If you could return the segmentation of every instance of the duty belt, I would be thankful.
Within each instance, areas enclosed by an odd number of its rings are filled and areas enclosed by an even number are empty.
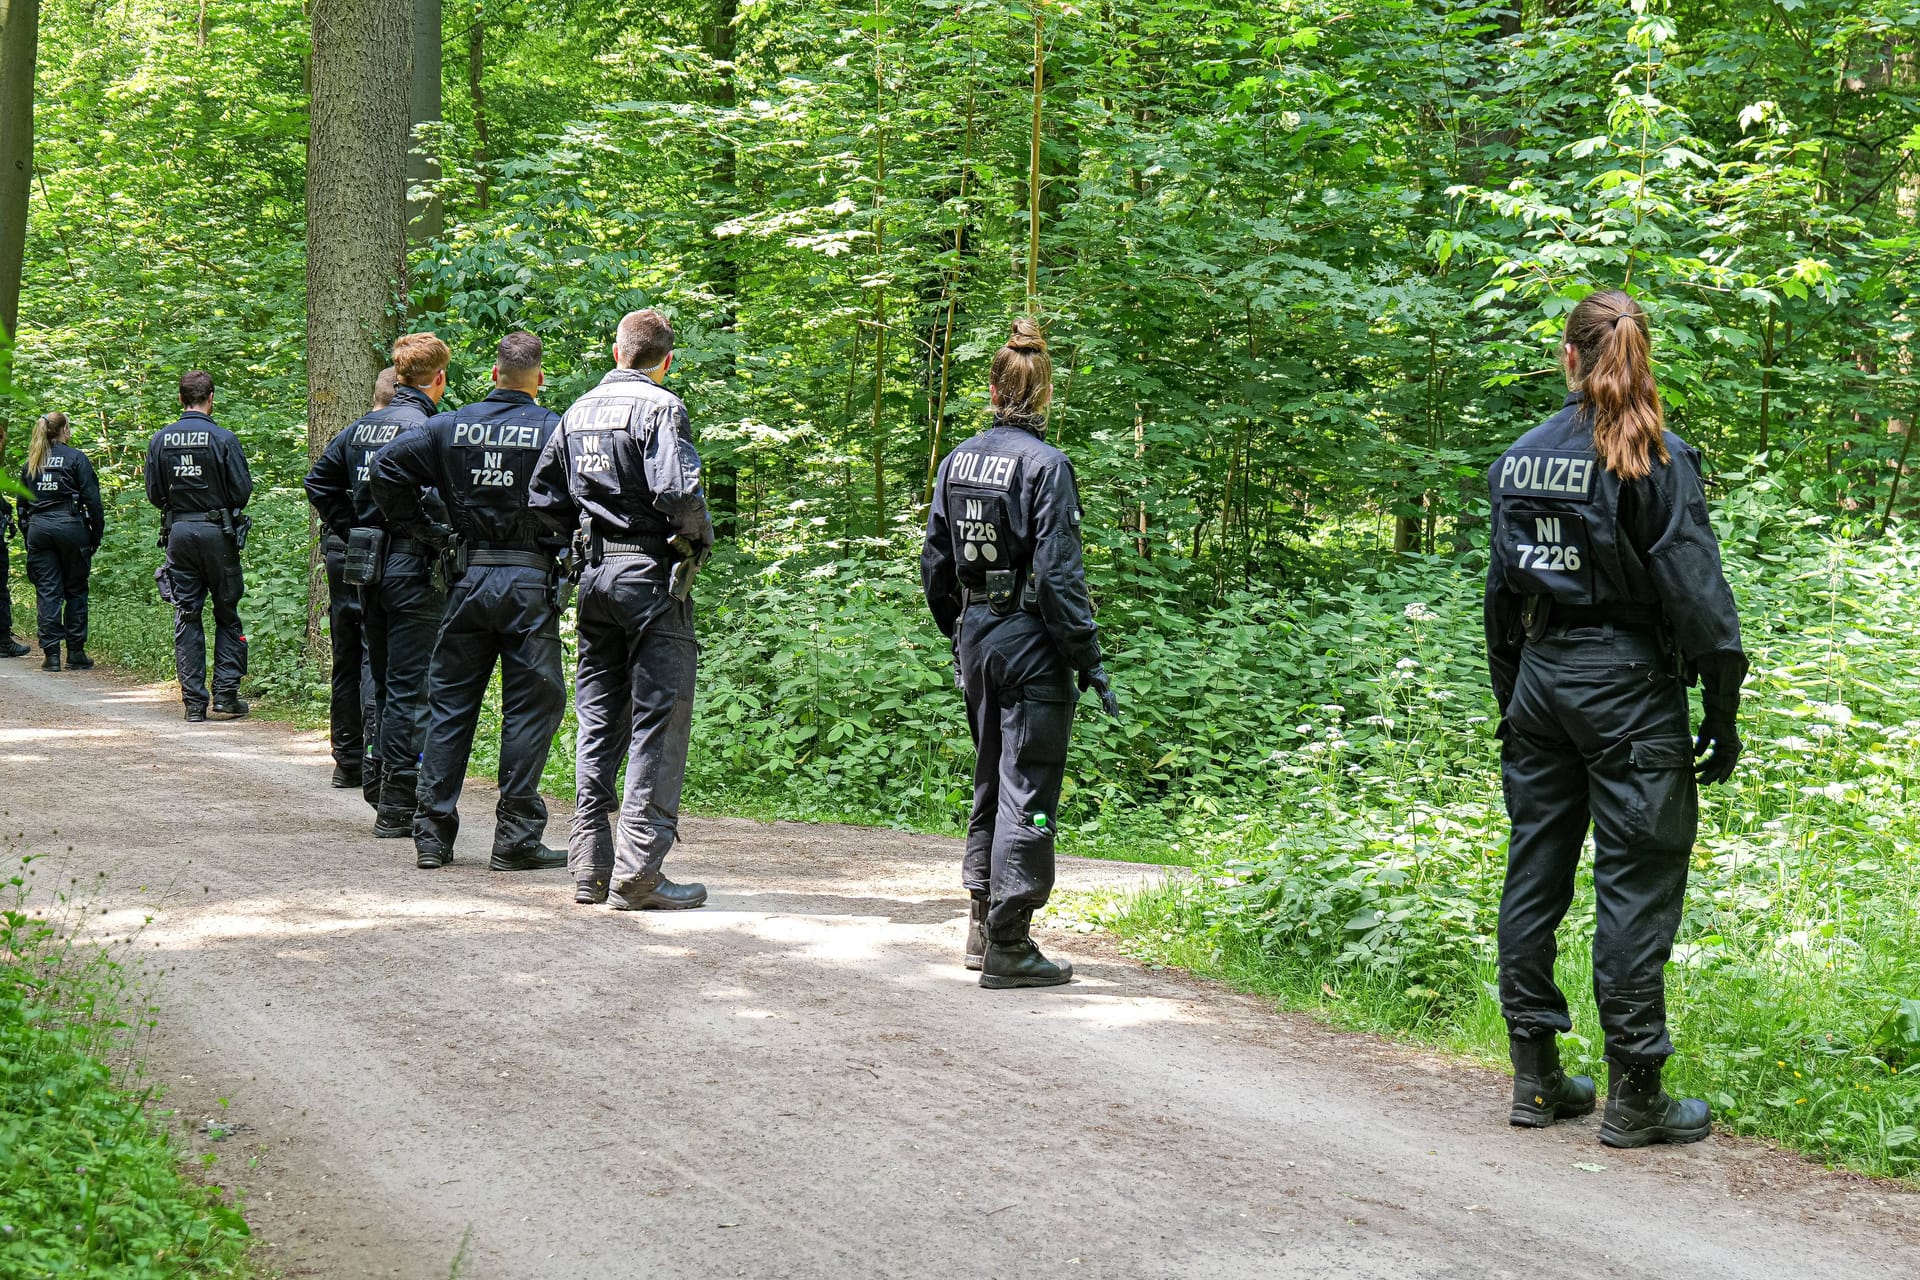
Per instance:
[[[1037,586],[1030,582],[1019,592],[1018,607],[1026,611],[1035,613],[1039,613]],[[962,588],[963,606],[970,607],[975,605],[992,606],[990,592],[969,588]]]
[[[170,517],[173,522],[201,523],[218,524],[222,523],[220,514],[213,511],[196,510],[175,512],[170,513]]]
[[[1611,626],[1617,630],[1657,633],[1665,629],[1665,615],[1659,607],[1629,605],[1607,606],[1573,606],[1555,603],[1551,611],[1551,626],[1555,628],[1597,628]]]
[[[618,540],[602,538],[598,540],[600,553],[603,557],[626,556],[645,556],[664,560],[670,553],[669,538],[657,535],[639,535],[628,540]]]
[[[496,567],[500,566],[523,567],[549,572],[554,568],[554,557],[536,551],[479,547],[470,552],[467,563],[471,566]]]
[[[431,546],[418,540],[402,538],[389,539],[385,554],[389,557],[401,555],[411,556],[425,559],[434,557],[438,554]]]

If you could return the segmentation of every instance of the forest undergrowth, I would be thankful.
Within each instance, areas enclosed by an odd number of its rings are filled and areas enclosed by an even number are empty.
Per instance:
[[[1063,902],[1058,912],[1114,930],[1144,957],[1223,977],[1348,1024],[1409,1035],[1494,1059],[1504,1051],[1491,965],[1506,832],[1480,632],[1481,561],[1432,556],[1307,575],[1286,592],[1224,591],[1202,606],[1142,580],[1101,600],[1101,617],[1125,713],[1122,723],[1081,715],[1062,814],[1064,852],[1192,865],[1196,873],[1142,898]],[[1707,792],[1672,980],[1680,1084],[1708,1096],[1727,1123],[1878,1174],[1920,1173],[1920,798],[1920,677],[1908,659],[1920,612],[1907,588],[1920,564],[1920,543],[1842,536],[1819,517],[1773,504],[1761,479],[1721,515],[1753,669],[1741,718],[1747,753],[1732,785]],[[852,822],[955,834],[964,820],[972,756],[944,642],[925,615],[911,554],[752,564],[724,554],[700,588],[702,670],[688,806],[698,812]],[[253,640],[253,689],[280,715],[322,723],[325,686],[302,660],[305,520],[287,493],[263,502],[243,612]],[[171,614],[152,599],[149,520],[121,519],[101,558],[94,613],[101,657],[135,670],[168,675]],[[1570,1056],[1603,1074],[1584,949],[1592,929],[1591,885],[1587,880],[1563,933],[1562,981],[1578,1008]],[[557,737],[546,789],[571,794],[572,724]]]
[[[239,1280],[254,1273],[247,1260],[250,1233],[238,1206],[221,1186],[199,1183],[183,1171],[182,1154],[166,1134],[157,1091],[138,1071],[139,1040],[154,1025],[142,994],[145,970],[131,955],[130,934],[110,944],[79,928],[92,898],[90,886],[62,878],[44,856],[8,853],[0,888],[0,1275],[21,1278],[80,1276],[138,1280]]]

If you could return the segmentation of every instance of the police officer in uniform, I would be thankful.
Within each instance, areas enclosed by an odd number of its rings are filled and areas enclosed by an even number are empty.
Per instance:
[[[326,525],[323,534],[323,556],[328,582],[329,635],[331,656],[330,741],[335,765],[331,782],[335,789],[361,788],[370,729],[377,724],[373,681],[364,636],[364,627],[358,588],[344,582],[348,529]],[[372,408],[376,412],[392,404],[397,384],[397,373],[390,365],[376,377]]]
[[[673,332],[666,318],[650,310],[629,313],[619,324],[613,348],[616,369],[573,404],[538,461],[529,503],[556,531],[579,527],[586,545],[578,608],[576,807],[570,834],[570,863],[579,904],[605,903],[618,910],[695,908],[706,902],[705,887],[666,880],[662,866],[677,837],[678,813],[690,740],[697,655],[690,594],[691,577],[712,550],[713,534],[685,405],[661,385],[673,361]],[[624,799],[615,793],[622,758],[628,763]]]
[[[10,543],[15,524],[12,503],[0,497],[0,658],[12,658],[24,656],[30,652],[30,647],[18,641],[13,632],[13,618],[9,582]]]
[[[1502,775],[1512,829],[1499,925],[1500,989],[1515,1075],[1511,1123],[1536,1128],[1594,1109],[1594,1084],[1561,1069],[1555,1036],[1571,1029],[1566,1000],[1554,981],[1555,933],[1572,899],[1583,841],[1593,831],[1597,909],[1592,968],[1611,1079],[1600,1139],[1618,1148],[1700,1140],[1711,1130],[1707,1104],[1668,1096],[1661,1085],[1663,1061],[1674,1051],[1667,1031],[1663,972],[1679,922],[1698,819],[1696,783],[1724,783],[1741,753],[1735,722],[1746,667],[1736,609],[1706,508],[1699,453],[1663,427],[1663,407],[1651,372],[1648,317],[1626,293],[1602,290],[1585,298],[1569,315],[1562,355],[1572,389],[1561,411],[1521,438],[1491,468],[1491,558],[1484,614],[1492,680],[1501,713]],[[1703,686],[1703,715],[1697,741],[1690,728],[1687,685],[1695,674]]]
[[[991,988],[1052,986],[1070,982],[1072,965],[1048,960],[1030,938],[1031,916],[1048,900],[1054,880],[1056,818],[1076,700],[1089,687],[1097,690],[1109,715],[1119,715],[1105,671],[1082,559],[1080,506],[1072,463],[1043,439],[1052,378],[1050,355],[1038,326],[1022,318],[990,367],[993,426],[954,449],[939,469],[921,561],[925,597],[940,630],[952,640],[976,752],[974,796],[961,877],[972,899],[965,965],[981,971],[980,986]]]
[[[86,653],[90,567],[103,535],[104,515],[97,476],[88,458],[70,444],[71,432],[66,415],[56,412],[41,417],[36,424],[20,479],[29,494],[19,500],[19,519],[27,552],[27,572],[37,591],[39,638],[47,671],[61,671],[61,644],[66,643],[66,666],[79,671],[94,666]],[[0,577],[0,592],[5,590],[4,577]]]
[[[182,418],[154,435],[147,450],[146,487],[150,502],[163,513],[163,540],[176,611],[175,646],[176,668],[188,722],[205,721],[209,704],[203,608],[212,599],[216,632],[213,664],[212,711],[232,718],[246,715],[249,708],[237,692],[247,669],[247,643],[237,606],[244,592],[240,554],[249,522],[244,513],[254,484],[238,437],[212,420],[214,380],[204,371],[190,371],[179,380]]]
[[[460,819],[456,808],[489,681],[497,661],[501,669],[502,711],[499,790],[491,870],[516,871],[566,867],[568,855],[542,845],[548,813],[538,787],[565,705],[559,620],[560,576],[555,559],[567,544],[527,511],[530,476],[560,418],[534,401],[543,384],[541,339],[521,331],[501,340],[492,374],[496,389],[484,400],[435,417],[381,451],[374,462],[373,495],[393,531],[431,537],[423,496],[435,491],[444,499],[456,541],[455,562],[467,566],[454,582],[428,679],[429,718],[420,771],[414,833],[419,868],[435,870],[450,863]]]
[[[367,730],[368,754],[362,770],[362,794],[376,810],[375,837],[399,839],[412,836],[419,762],[427,715],[427,677],[435,636],[444,614],[445,592],[434,580],[435,563],[446,534],[443,505],[436,494],[428,503],[430,522],[409,536],[390,529],[372,494],[373,463],[378,452],[434,415],[445,390],[449,349],[431,332],[402,335],[391,349],[398,384],[390,404],[369,413],[334,437],[305,479],[305,489],[325,525],[344,540],[343,583],[357,587],[374,691],[374,716]],[[357,560],[352,549],[356,544],[365,550]]]
[[[18,641],[13,632],[12,608],[8,578],[10,553],[9,543],[14,530],[14,517],[11,503],[0,498],[0,658],[13,658],[23,656],[30,652],[30,647]]]

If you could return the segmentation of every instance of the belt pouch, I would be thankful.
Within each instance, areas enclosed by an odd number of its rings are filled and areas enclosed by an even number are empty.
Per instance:
[[[345,584],[355,586],[377,585],[383,579],[387,540],[386,531],[377,528],[364,527],[352,529],[348,537],[341,578]]]

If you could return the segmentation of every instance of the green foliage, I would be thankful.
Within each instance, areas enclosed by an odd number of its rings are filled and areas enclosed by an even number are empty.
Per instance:
[[[1779,512],[1771,526],[1800,525],[1792,550],[1730,560],[1754,666],[1742,718],[1749,752],[1731,786],[1708,792],[1670,984],[1678,1083],[1702,1091],[1734,1130],[1767,1135],[1875,1172],[1920,1174],[1920,1023],[1920,821],[1908,799],[1920,766],[1920,684],[1898,639],[1920,623],[1904,585],[1920,565],[1920,547],[1901,538],[1881,547],[1823,534],[1805,517]],[[1187,838],[1201,847],[1200,873],[1142,901],[1110,904],[1099,914],[1151,953],[1227,975],[1364,1025],[1412,1031],[1493,1054],[1504,1037],[1492,984],[1505,829],[1484,679],[1474,670],[1481,641],[1470,576],[1438,563],[1411,564],[1341,616],[1342,647],[1369,658],[1322,672],[1307,690],[1320,704],[1284,767],[1296,782],[1246,813],[1212,820]],[[1585,882],[1562,937],[1562,984],[1577,1002],[1575,1052],[1597,1068],[1599,1041],[1584,958],[1592,930],[1591,882]]]
[[[76,943],[27,902],[33,858],[20,858],[4,889],[8,900],[0,914],[0,1273],[22,1280],[74,1276],[119,1280],[149,1280],[246,1276],[247,1224],[219,1187],[201,1187],[182,1175],[174,1149],[147,1110],[153,1090],[121,1087],[108,1063],[133,1029],[135,990],[123,965],[103,951]]]

